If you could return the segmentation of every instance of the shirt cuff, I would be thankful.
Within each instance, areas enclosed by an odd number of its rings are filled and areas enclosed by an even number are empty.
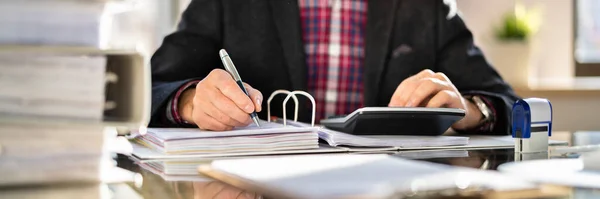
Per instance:
[[[179,113],[178,106],[181,95],[184,91],[196,85],[200,80],[195,80],[187,83],[183,85],[179,88],[175,94],[168,102],[166,108],[166,117],[169,121],[170,122],[174,124],[183,125],[190,124],[186,121],[184,121]]]

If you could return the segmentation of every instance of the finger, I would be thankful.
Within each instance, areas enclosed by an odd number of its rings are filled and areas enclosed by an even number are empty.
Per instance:
[[[458,97],[458,95],[456,93],[449,90],[444,90],[440,92],[439,92],[427,103],[426,107],[431,108],[437,108],[446,107],[451,104],[452,104],[454,98]]]
[[[207,100],[202,100],[197,103],[203,110],[207,115],[215,119],[221,123],[230,126],[246,126],[248,125],[244,123],[236,120],[237,119],[234,119],[217,108],[211,101]],[[242,112],[241,109],[240,112]]]
[[[445,89],[447,88],[448,90],[446,83],[441,80],[434,78],[424,78],[419,81],[419,84],[415,89],[413,93],[411,93],[407,103],[407,106],[419,106],[425,99],[435,95],[440,91]]]
[[[411,78],[408,79],[404,80],[396,89],[390,101],[389,106],[403,106],[407,103],[408,98],[402,95],[408,90],[415,86],[416,81]]]
[[[435,73],[431,76],[431,77],[439,79],[443,81],[445,81],[450,82],[449,78],[443,73],[439,72]]]
[[[254,105],[252,101],[243,91],[240,87],[226,71],[220,70],[214,70],[210,74],[214,73],[215,78],[214,85],[221,93],[234,102],[236,106],[247,113],[252,113],[254,110]]]
[[[425,69],[423,70],[416,75],[413,76],[417,79],[420,79],[428,77],[431,77],[436,74],[436,73],[429,69]]]
[[[399,85],[394,93],[390,102],[389,106],[406,106],[411,93],[414,91],[415,87],[419,80],[424,78],[433,76],[435,73],[432,71],[428,69],[422,71],[417,74],[410,77],[406,79]]]
[[[220,92],[219,91],[216,91],[212,92],[208,92],[210,103],[220,111],[229,117],[245,125],[249,124],[251,121],[250,117],[248,113],[241,109],[230,99]]]
[[[256,112],[260,112],[262,109],[262,103],[263,97],[262,93],[248,84],[244,83],[244,85],[248,92],[250,97],[254,103]]]
[[[409,99],[411,95],[418,86],[419,85],[419,81],[414,80],[412,81],[403,82],[399,87],[402,87],[398,89],[394,95],[390,104],[390,106],[395,106],[402,107],[406,106],[410,107],[411,106],[409,103]]]
[[[195,109],[198,110],[194,112],[194,117],[193,119],[196,124],[200,129],[207,130],[220,131],[224,131],[233,129],[233,127],[221,123],[215,119],[206,114],[205,112],[199,109]]]
[[[439,79],[447,83],[452,89],[454,91],[458,92],[458,90],[451,81],[444,73],[438,72],[436,73],[431,77],[433,77]]]

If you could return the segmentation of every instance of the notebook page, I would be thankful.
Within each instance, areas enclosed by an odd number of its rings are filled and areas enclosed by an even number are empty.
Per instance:
[[[367,147],[382,147],[386,146],[395,147],[433,147],[442,146],[465,145],[469,143],[469,137],[447,136],[399,136],[393,135],[371,136],[360,136],[348,134],[328,129],[319,129],[319,138],[326,140],[330,144],[336,146],[341,145]]]
[[[401,147],[427,147],[442,146],[446,146],[467,145],[470,137],[448,136],[397,136],[391,135],[389,136],[365,136],[369,138],[375,139],[374,143],[379,143],[391,145]]]
[[[469,137],[449,136],[399,136],[393,135],[371,136],[361,136],[349,134],[321,127],[318,132],[319,138],[325,140],[330,146],[341,146],[339,145],[357,147],[437,147],[446,146],[467,145],[469,142]],[[289,125],[301,127],[310,126],[310,125],[301,122],[287,121]],[[280,119],[278,122],[282,122]]]
[[[313,131],[316,133],[318,129],[317,127],[303,127],[283,126],[282,124],[266,122],[261,122],[261,126],[257,127],[254,123],[246,127],[241,127],[228,131],[213,131],[203,130],[195,128],[149,128],[147,132],[153,136],[161,140],[191,139],[202,138],[220,137],[243,136],[249,135],[272,134],[279,134],[301,132],[309,132]]]

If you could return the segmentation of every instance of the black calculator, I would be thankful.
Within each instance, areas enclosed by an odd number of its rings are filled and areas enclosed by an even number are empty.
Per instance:
[[[335,116],[320,121],[321,125],[329,129],[356,135],[425,135],[434,136],[441,135],[449,129],[453,124],[465,117],[465,110],[453,108],[435,108],[413,107],[366,107],[358,109],[350,114],[342,116]]]

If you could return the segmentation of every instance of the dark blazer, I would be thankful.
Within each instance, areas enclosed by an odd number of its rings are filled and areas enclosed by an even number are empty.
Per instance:
[[[193,0],[183,15],[177,31],[165,37],[164,42],[151,59],[152,75],[152,117],[151,126],[163,126],[162,122],[165,114],[165,105],[181,85],[190,80],[204,78],[212,69],[223,68],[218,55],[219,48],[227,49],[243,80],[262,92],[266,99],[276,89],[307,90],[307,71],[298,2],[294,0]],[[511,88],[486,61],[481,51],[474,45],[472,35],[460,17],[455,15],[456,5],[451,3],[447,4],[442,0],[369,0],[365,43],[364,82],[364,106],[387,106],[396,88],[404,79],[425,69],[445,73],[463,95],[474,94],[486,96],[493,101],[494,107],[497,112],[497,124],[493,134],[507,134],[508,130],[511,105],[517,98]],[[272,115],[281,115],[281,99],[272,105]],[[300,115],[302,121],[307,121],[307,111],[311,109],[307,106]],[[266,109],[258,115],[264,119],[266,115]]]

